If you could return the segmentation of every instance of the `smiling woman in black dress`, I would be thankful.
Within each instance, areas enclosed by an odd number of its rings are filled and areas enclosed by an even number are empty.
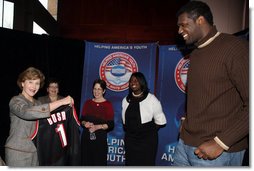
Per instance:
[[[154,166],[157,151],[158,143],[158,128],[165,126],[166,122],[166,118],[163,112],[162,107],[160,102],[153,94],[149,93],[149,91],[145,77],[141,72],[136,72],[131,75],[129,82],[129,94],[123,99],[122,104],[122,113],[123,125],[125,133],[124,142],[125,140],[125,159],[126,157],[125,165],[130,166]]]

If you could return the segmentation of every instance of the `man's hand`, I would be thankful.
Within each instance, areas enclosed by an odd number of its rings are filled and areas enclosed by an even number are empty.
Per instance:
[[[211,160],[215,159],[219,156],[221,155],[224,150],[220,145],[216,143],[216,141],[212,139],[212,140],[207,141],[202,144],[199,146],[197,148],[194,152],[199,158],[202,158],[206,160],[207,159]]]

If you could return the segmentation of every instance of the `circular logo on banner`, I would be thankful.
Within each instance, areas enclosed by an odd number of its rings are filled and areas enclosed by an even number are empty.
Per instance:
[[[133,57],[126,53],[120,52],[115,52],[110,54],[104,58],[100,65],[99,74],[100,74],[100,78],[104,80],[107,84],[108,89],[112,90],[113,91],[123,91],[127,89],[128,89],[128,82],[130,77],[133,72],[137,72],[138,71],[138,67],[137,63],[134,59]]]
[[[190,61],[187,57],[185,57],[181,59],[178,63],[175,69],[175,73],[174,75],[176,84],[180,90],[184,93],[186,93],[186,89],[187,75],[188,70]]]

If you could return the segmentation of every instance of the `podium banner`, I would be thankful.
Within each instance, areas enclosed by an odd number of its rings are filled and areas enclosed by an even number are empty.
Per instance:
[[[121,104],[122,100],[128,93],[128,82],[130,77],[132,73],[138,71],[142,72],[145,76],[147,80],[148,86],[153,94],[154,92],[155,75],[156,61],[156,53],[157,45],[156,43],[134,44],[110,44],[90,42],[86,41],[85,44],[85,54],[83,74],[82,88],[81,101],[80,111],[82,111],[83,103],[88,99],[93,98],[92,91],[92,86],[93,82],[96,78],[100,78],[106,81],[108,90],[106,92],[105,98],[113,103],[115,117],[114,118],[115,126],[113,131],[109,132],[107,140],[108,142],[108,153],[107,157],[108,165],[124,165],[125,160],[124,155],[125,154],[124,147],[124,142],[123,138],[124,134],[122,125],[121,110]]]

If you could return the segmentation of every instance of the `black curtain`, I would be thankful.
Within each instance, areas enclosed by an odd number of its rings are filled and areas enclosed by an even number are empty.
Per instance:
[[[32,66],[41,70],[45,75],[46,79],[50,77],[55,77],[59,79],[61,83],[60,90],[60,94],[64,96],[71,95],[74,99],[76,109],[79,115],[79,111],[81,94],[82,79],[84,58],[84,47],[85,49],[84,41],[78,40],[59,38],[61,37],[53,37],[46,35],[37,35],[30,33],[0,28],[0,47],[1,65],[0,69],[1,79],[1,85],[2,95],[0,99],[0,111],[1,115],[0,126],[1,131],[0,142],[0,155],[4,160],[4,145],[9,133],[10,122],[9,117],[9,102],[11,98],[21,92],[16,83],[19,73],[26,69],[27,67]],[[37,93],[36,97],[47,94],[45,88],[43,88]]]

